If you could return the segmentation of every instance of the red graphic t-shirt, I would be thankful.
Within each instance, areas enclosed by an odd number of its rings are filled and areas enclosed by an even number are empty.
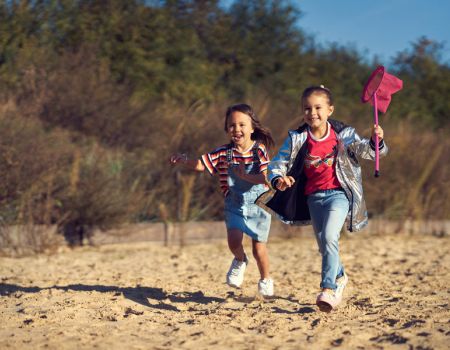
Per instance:
[[[328,133],[321,139],[316,139],[308,129],[307,146],[307,151],[304,166],[304,171],[307,178],[305,189],[305,195],[308,195],[320,190],[334,189],[342,187],[341,186],[336,175],[337,138],[334,131],[328,123]]]

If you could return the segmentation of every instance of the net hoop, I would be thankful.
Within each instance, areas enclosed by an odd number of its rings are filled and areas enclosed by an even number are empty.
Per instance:
[[[379,88],[383,80],[385,72],[385,70],[384,66],[378,66],[372,73],[366,83],[363,89],[363,93],[361,97],[361,102],[366,103],[375,95]],[[378,84],[371,94],[368,92],[368,88],[372,81],[378,74],[381,74],[381,76]]]

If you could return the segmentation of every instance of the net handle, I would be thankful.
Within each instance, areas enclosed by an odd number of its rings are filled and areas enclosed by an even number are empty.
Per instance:
[[[375,136],[375,171],[374,175],[375,177],[379,177],[380,176],[379,165],[379,138],[377,134]],[[376,93],[374,93],[372,97],[373,98],[374,114],[374,120],[375,126],[377,129],[378,125],[378,115],[377,100]]]

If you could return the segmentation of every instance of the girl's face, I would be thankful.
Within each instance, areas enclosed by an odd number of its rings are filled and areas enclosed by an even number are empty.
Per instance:
[[[239,111],[234,111],[229,117],[227,123],[227,131],[229,136],[232,141],[238,148],[247,149],[252,144],[251,136],[254,131],[251,117]]]
[[[328,98],[325,94],[318,93],[314,93],[303,100],[303,105],[304,119],[306,123],[310,126],[312,130],[323,130],[323,128],[326,128],[326,124],[329,117],[334,112],[334,106],[330,106]]]

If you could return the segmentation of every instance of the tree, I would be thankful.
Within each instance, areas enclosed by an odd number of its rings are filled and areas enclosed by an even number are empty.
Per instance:
[[[404,81],[406,89],[402,92],[401,97],[402,104],[398,114],[434,127],[447,127],[450,123],[449,113],[450,109],[450,100],[445,96],[450,96],[450,69],[449,65],[441,62],[441,53],[444,47],[443,44],[438,43],[423,37],[415,42],[411,50],[406,50],[396,56],[395,63],[398,74]]]

